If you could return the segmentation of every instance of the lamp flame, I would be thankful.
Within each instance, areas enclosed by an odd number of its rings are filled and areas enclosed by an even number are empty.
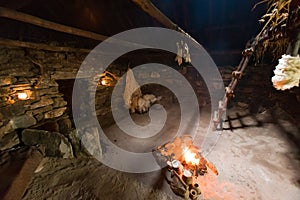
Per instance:
[[[102,79],[104,80],[101,80],[101,85],[106,85],[107,84],[106,80]]]
[[[28,98],[28,97],[27,93],[23,92],[19,93],[18,94],[18,99],[21,100],[27,100]]]

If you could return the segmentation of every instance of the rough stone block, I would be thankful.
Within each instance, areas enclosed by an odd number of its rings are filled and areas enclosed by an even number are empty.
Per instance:
[[[11,121],[7,120],[5,124],[0,127],[0,138],[4,137],[5,134],[8,133],[12,132],[14,129],[12,125]]]
[[[39,95],[41,96],[45,95],[49,95],[59,93],[58,91],[58,87],[49,87],[51,88],[41,89],[39,91]]]
[[[66,107],[64,107],[62,108],[56,109],[48,112],[44,114],[45,119],[55,118],[59,117],[64,114],[65,110],[66,112]]]
[[[20,116],[12,118],[11,123],[12,121],[12,126],[14,129],[23,128],[27,128],[32,126],[36,124],[36,120],[33,116],[29,115],[25,115],[27,114]]]
[[[9,62],[10,60],[11,59],[7,56],[1,56],[0,59],[0,64],[5,64]],[[5,55],[1,53],[0,53],[1,55]]]
[[[75,79],[77,74],[77,72],[72,72],[58,71],[56,72],[52,75],[51,76],[52,79],[60,80],[69,79]]]
[[[45,88],[54,87],[58,87],[58,85],[54,80],[46,78],[42,78],[41,83],[40,82],[39,88]]]
[[[12,117],[13,115],[12,111],[10,111],[12,110],[8,108],[11,106],[6,106],[4,107],[0,107],[0,113],[2,120],[4,119],[8,119]]]
[[[38,122],[43,120],[44,119],[44,115],[42,113],[38,113],[38,114],[34,116]]]
[[[30,109],[35,109],[40,107],[44,107],[50,105],[54,103],[52,99],[50,97],[46,96],[42,96],[39,102],[35,103],[30,106]]]
[[[53,105],[54,108],[63,107],[67,105],[67,102],[65,101],[64,100],[62,97],[57,97],[59,98],[54,98],[53,101],[54,102]]]
[[[36,75],[37,74],[33,73],[30,69],[32,68],[29,66],[25,66],[27,67],[22,66],[18,66],[11,64],[10,68],[9,69],[1,70],[0,73],[2,75],[20,76],[27,77],[32,77]]]
[[[87,151],[82,143],[77,131],[76,130],[72,130],[68,135],[69,141],[70,141],[72,145],[73,151],[74,156],[79,157],[90,157],[90,155],[88,151]]]
[[[7,54],[12,56],[15,57],[22,57],[26,54],[25,53],[24,49],[20,48],[17,49],[16,47],[15,49],[9,50],[8,49]]]
[[[25,112],[27,113],[25,114],[34,115],[41,113],[44,113],[52,110],[52,106],[50,105],[48,106],[47,106],[39,108]]]
[[[102,157],[102,149],[100,141],[98,129],[95,127],[86,127],[82,132],[81,130],[79,134],[81,137],[82,142],[85,146],[85,147],[91,155],[92,155],[97,159],[101,159]]]
[[[70,119],[68,118],[64,119],[62,119],[58,121],[59,128],[59,132],[65,135],[69,134],[72,129],[72,123]]]
[[[16,78],[9,76],[1,76],[0,79],[0,86],[8,85],[12,84],[16,82]]]
[[[11,148],[19,144],[20,142],[18,136],[16,132],[12,132],[7,134],[6,134],[2,137],[0,137],[0,151],[6,150]]]
[[[73,156],[73,152],[71,144],[68,142],[67,138],[62,135],[62,134],[54,132],[50,132],[42,130],[28,129],[26,129],[22,131],[22,141],[23,141],[25,145],[31,146],[38,145],[43,145],[45,148],[45,153],[47,156],[51,156],[67,158],[72,158]]]

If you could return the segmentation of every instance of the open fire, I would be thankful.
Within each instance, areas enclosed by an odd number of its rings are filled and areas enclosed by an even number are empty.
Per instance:
[[[199,148],[193,145],[191,136],[184,136],[175,138],[173,142],[170,142],[164,145],[157,148],[161,156],[163,156],[163,161],[167,163],[168,167],[168,174],[165,176],[171,188],[175,194],[180,196],[187,200],[189,199],[196,200],[201,193],[199,176],[204,176],[206,173],[211,172],[218,176],[218,172],[214,165],[204,158],[201,154]]]
[[[191,150],[187,147],[186,146],[183,150],[183,154],[184,160],[186,163],[194,166],[199,165],[200,160],[199,155],[195,154],[197,153],[191,152]]]

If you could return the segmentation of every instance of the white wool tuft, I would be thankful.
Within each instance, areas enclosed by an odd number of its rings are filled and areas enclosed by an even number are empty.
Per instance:
[[[275,74],[272,78],[273,85],[276,89],[281,90],[291,89],[291,88],[296,86],[299,87],[300,73],[300,59],[299,55],[294,57],[289,55],[282,55],[282,59],[279,59],[279,63],[276,67],[274,71],[274,75]]]

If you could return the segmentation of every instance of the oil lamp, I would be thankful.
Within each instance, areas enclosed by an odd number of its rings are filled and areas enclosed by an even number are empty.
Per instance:
[[[29,99],[29,98],[26,92],[19,92],[17,95],[18,99],[21,100],[25,100]]]

